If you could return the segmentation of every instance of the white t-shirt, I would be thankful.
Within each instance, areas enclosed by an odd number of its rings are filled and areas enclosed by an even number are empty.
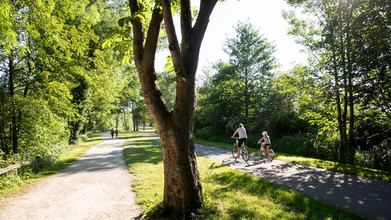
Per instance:
[[[247,136],[245,128],[240,127],[240,128],[237,129],[237,130],[239,134],[239,139],[246,138],[247,138]]]

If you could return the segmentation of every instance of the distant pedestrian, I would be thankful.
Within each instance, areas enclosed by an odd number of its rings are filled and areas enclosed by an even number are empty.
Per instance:
[[[113,139],[114,133],[114,129],[112,127],[111,131],[111,135]]]
[[[118,129],[115,130],[116,138],[118,138],[118,133],[119,133]]]

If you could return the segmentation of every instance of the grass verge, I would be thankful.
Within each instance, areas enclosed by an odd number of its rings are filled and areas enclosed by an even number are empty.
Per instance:
[[[79,144],[66,151],[57,159],[53,165],[47,168],[45,168],[39,172],[35,174],[34,175],[35,178],[42,178],[49,175],[52,175],[62,170],[67,166],[73,161],[80,157],[84,152],[92,146],[103,142],[102,137],[101,139],[100,133],[93,133],[95,134],[91,134],[88,138],[87,136],[82,136],[79,140]]]
[[[204,202],[205,208],[198,213],[200,218],[205,219],[360,219],[360,217],[344,210],[324,203],[304,195],[294,190],[286,188],[240,172],[227,166],[225,166],[203,157],[198,157],[198,165],[203,188]],[[163,162],[160,142],[155,140],[133,140],[124,145],[124,151],[125,159],[130,171],[135,177],[133,181],[133,190],[137,192],[136,200],[144,209],[147,216],[159,215],[162,206],[164,182],[163,173]]]
[[[391,172],[384,171],[373,169],[368,168],[355,165],[341,163],[337,162],[318,159],[302,157],[284,153],[275,152],[275,159],[284,161],[294,163],[321,168],[328,170],[335,171],[343,173],[356,175],[384,181],[391,182]],[[231,150],[232,145],[224,143],[208,141],[199,139],[196,139],[196,143],[226,149]],[[252,154],[257,150],[251,147],[250,151],[253,151]]]
[[[86,150],[92,146],[104,142],[100,136],[97,132],[96,134],[92,134],[88,137],[84,136],[79,139],[79,145],[73,147],[66,151],[56,160],[52,166],[45,168],[41,170],[37,173],[33,173],[29,167],[27,172],[24,177],[16,176],[11,170],[12,174],[3,174],[8,176],[4,180],[10,182],[4,187],[0,187],[0,197],[8,195],[17,193],[23,190],[32,183],[38,181],[47,176],[52,175],[60,171],[73,161],[81,156]]]

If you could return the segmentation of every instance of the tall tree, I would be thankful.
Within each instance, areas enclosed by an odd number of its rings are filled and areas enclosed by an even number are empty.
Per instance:
[[[129,0],[129,5],[132,17],[131,21],[133,34],[133,51],[135,64],[138,71],[146,105],[153,117],[161,139],[164,162],[164,205],[166,212],[178,216],[187,215],[202,207],[203,201],[202,190],[199,178],[193,137],[196,97],[195,81],[200,47],[213,9],[218,0],[201,0],[198,15],[193,26],[193,17],[190,0],[175,1],[165,0],[152,2],[155,6],[150,6],[147,1]],[[158,85],[154,65],[159,36],[163,19],[176,76],[176,100],[174,109],[170,109],[165,102]],[[179,44],[174,24],[172,9],[176,6],[180,12],[181,33],[182,39],[181,44]],[[147,14],[148,10],[152,12],[149,24],[144,23],[143,16]]]
[[[259,30],[256,30],[251,23],[247,23],[239,22],[235,30],[237,35],[233,38],[226,40],[226,45],[224,50],[229,56],[229,62],[234,67],[238,81],[236,89],[240,97],[243,97],[245,117],[249,117],[249,113],[250,109],[255,109],[253,105],[255,95],[264,93],[270,81],[271,71],[276,65],[276,59],[272,56],[275,50],[274,46],[267,41],[259,32]]]
[[[336,108],[339,134],[341,142],[340,149],[340,157],[342,161],[351,160],[358,144],[355,140],[355,134],[356,110],[363,104],[371,108],[375,106],[381,107],[386,115],[389,110],[389,105],[385,104],[385,100],[389,100],[389,91],[382,89],[388,87],[390,66],[386,61],[390,56],[390,30],[389,26],[390,22],[389,16],[390,0],[373,1],[361,0],[348,1],[344,0],[324,0],[320,1],[310,0],[299,1],[293,0],[288,0],[291,4],[302,7],[304,11],[317,19],[315,29],[308,22],[295,19],[289,19],[295,28],[291,29],[291,33],[301,38],[300,42],[305,44],[310,50],[312,54],[316,54],[323,72],[321,75],[331,75],[333,82],[325,82],[333,87],[332,92]],[[362,96],[366,100],[364,104],[360,101]],[[373,91],[378,91],[378,95],[374,96]]]
[[[72,109],[70,90],[75,87],[74,76],[85,74],[83,68],[88,62],[85,52],[89,42],[93,37],[90,27],[96,20],[96,13],[94,13],[94,5],[86,1],[57,1],[53,0],[43,1],[2,1],[9,10],[9,15],[4,22],[0,22],[0,27],[8,32],[3,34],[0,38],[0,63],[1,71],[5,76],[2,82],[6,83],[9,95],[6,103],[1,103],[7,105],[7,112],[12,120],[1,130],[10,128],[12,140],[11,144],[14,153],[21,152],[30,152],[31,147],[42,150],[51,145],[62,146],[64,137],[69,134],[63,130],[67,127],[65,118],[71,117]],[[36,136],[45,138],[31,138]],[[28,117],[34,117],[35,121]],[[52,129],[57,126],[58,130]]]

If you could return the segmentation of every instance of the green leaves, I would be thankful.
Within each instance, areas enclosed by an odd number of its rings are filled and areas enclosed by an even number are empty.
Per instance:
[[[126,17],[122,18],[118,20],[118,24],[120,27],[124,27],[130,25],[130,23],[132,19],[132,17]]]

